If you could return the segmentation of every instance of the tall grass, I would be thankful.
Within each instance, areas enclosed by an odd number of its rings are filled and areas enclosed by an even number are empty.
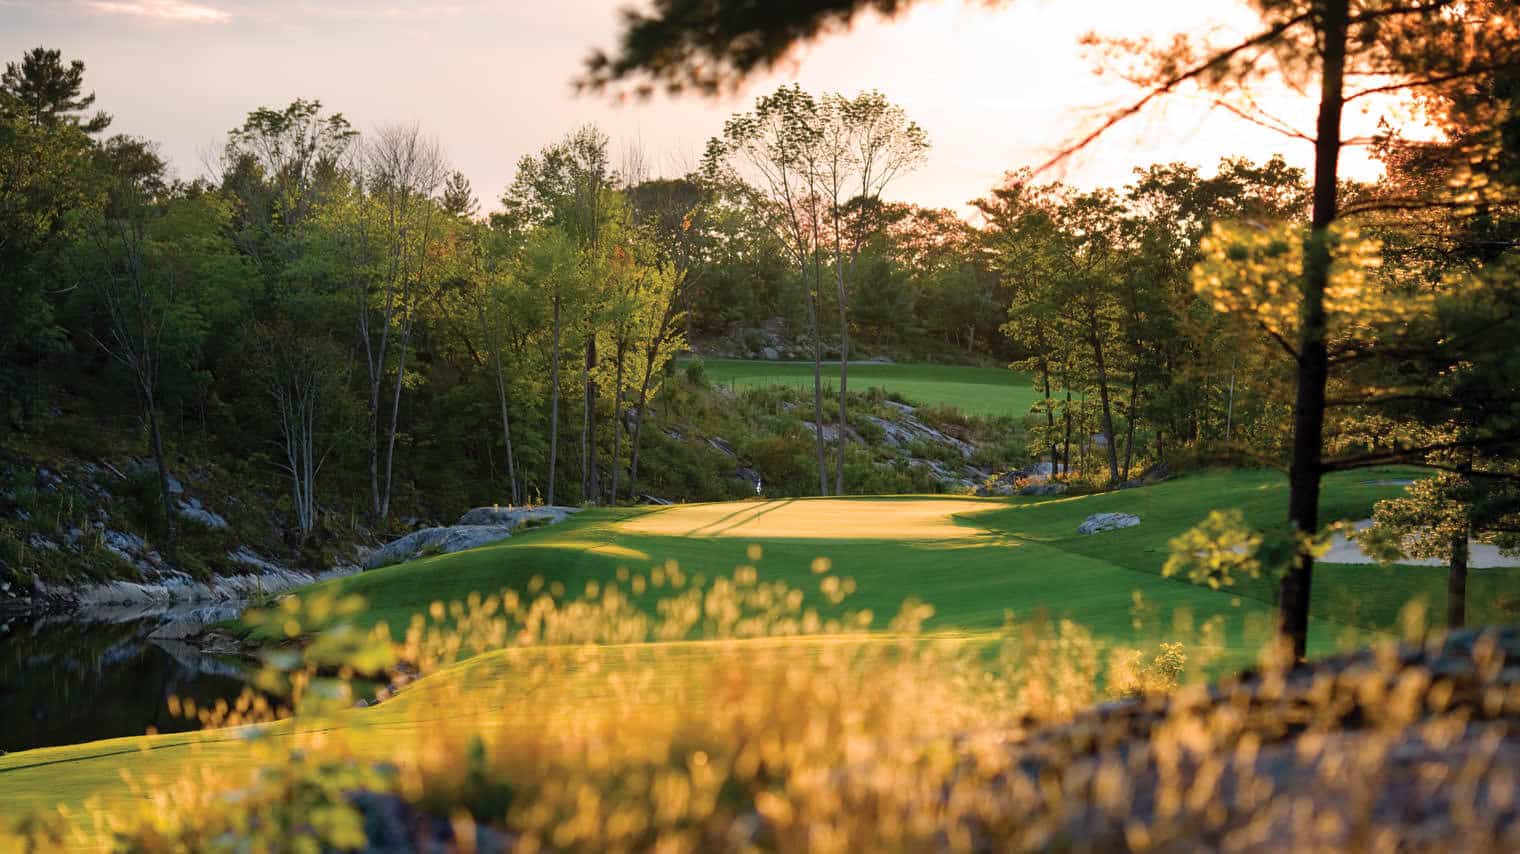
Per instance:
[[[1008,620],[1002,631],[984,636],[942,636],[921,631],[933,608],[912,600],[882,626],[871,612],[847,608],[854,584],[821,559],[813,565],[818,589],[842,611],[830,618],[804,607],[802,590],[762,579],[750,564],[710,584],[697,585],[674,563],[588,586],[573,597],[537,578],[526,590],[433,605],[401,631],[345,629],[344,619],[364,606],[354,599],[290,598],[263,616],[293,641],[268,655],[260,687],[288,698],[274,705],[251,695],[231,707],[179,709],[217,727],[291,716],[295,719],[248,729],[246,762],[204,765],[173,780],[139,781],[140,808],[36,817],[22,829],[39,845],[102,838],[123,851],[362,849],[386,825],[410,835],[405,844],[457,850],[702,851],[860,851],[1223,846],[1384,848],[1403,842],[1401,816],[1380,813],[1379,794],[1401,767],[1412,727],[1424,744],[1450,747],[1477,738],[1467,759],[1429,789],[1453,793],[1447,813],[1475,848],[1499,839],[1495,816],[1511,814],[1517,779],[1471,725],[1520,707],[1520,688],[1493,694],[1503,660],[1492,643],[1472,651],[1472,673],[1417,671],[1390,649],[1333,675],[1296,675],[1268,650],[1261,674],[1212,690],[1188,681],[1206,666],[1212,623],[1143,649],[1108,646],[1074,623]],[[390,682],[377,708],[354,710],[354,681],[380,673]],[[295,643],[312,624],[327,627],[310,643]],[[1295,762],[1311,769],[1307,778],[1280,773]],[[1292,762],[1271,751],[1291,742]],[[1358,739],[1337,742],[1353,721]]]

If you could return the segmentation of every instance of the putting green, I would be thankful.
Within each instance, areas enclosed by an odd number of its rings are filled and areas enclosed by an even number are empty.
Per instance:
[[[930,540],[960,538],[990,532],[956,520],[959,514],[1000,509],[1003,503],[967,498],[907,498],[899,499],[785,499],[740,503],[731,502],[669,506],[622,522],[617,527],[625,533],[696,538],[867,540]]]

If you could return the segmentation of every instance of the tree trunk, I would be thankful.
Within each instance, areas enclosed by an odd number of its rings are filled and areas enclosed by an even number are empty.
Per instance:
[[[1232,436],[1233,416],[1236,376],[1236,360],[1232,356],[1232,360],[1229,383],[1228,384],[1225,435],[1225,439],[1226,443],[1230,442]]]
[[[379,436],[380,428],[379,397],[381,381],[377,372],[371,382],[369,432],[369,464],[371,511],[371,520],[378,523],[382,519],[379,484]]]
[[[621,396],[623,381],[626,346],[624,337],[620,336],[615,355],[615,374],[613,424],[614,440],[613,456],[610,468],[610,486],[611,504],[617,505],[619,470],[621,466],[621,444],[623,429],[621,417]]]
[[[1110,477],[1110,483],[1118,483],[1119,475],[1117,449],[1114,432],[1110,399],[1102,343],[1094,330],[1089,339],[1094,355],[1100,398],[1102,419],[1101,426],[1105,440]],[[1090,323],[1096,326],[1096,318],[1090,316]]]
[[[595,435],[595,407],[598,393],[594,372],[597,366],[596,332],[593,327],[587,339],[585,354],[585,391],[582,442],[583,480],[583,500],[594,504],[600,503],[599,488],[599,479]]]
[[[165,517],[166,547],[165,551],[171,563],[177,563],[177,531],[173,504],[162,437],[155,400],[151,391],[144,389],[144,397],[149,423],[151,439],[160,488],[162,504]]]
[[[1349,0],[1323,0],[1319,5],[1323,56],[1322,80],[1315,146],[1315,169],[1311,231],[1305,251],[1304,280],[1300,317],[1300,331],[1290,486],[1289,514],[1292,525],[1301,535],[1312,536],[1318,529],[1319,492],[1322,475],[1322,439],[1328,367],[1324,298],[1331,264],[1327,230],[1337,216],[1337,181]],[[1279,630],[1290,643],[1295,661],[1305,660],[1314,556],[1301,549],[1281,580]]]
[[[1137,369],[1132,378],[1129,399],[1127,424],[1126,429],[1126,440],[1124,460],[1122,470],[1122,481],[1129,481],[1133,458],[1135,426],[1138,419],[1139,385],[1139,373]]]
[[[1449,566],[1447,592],[1447,628],[1453,630],[1462,628],[1465,624],[1467,576],[1468,572],[1470,527],[1465,529],[1453,536]]]
[[[381,492],[380,520],[388,519],[392,488],[393,466],[399,419],[399,406],[404,380],[404,372],[412,321],[410,317],[405,322],[405,327],[398,345],[398,361],[392,400],[392,407],[387,439],[383,488]]]
[[[1043,388],[1045,407],[1047,418],[1047,431],[1050,441],[1051,477],[1055,476],[1059,460],[1052,400],[1049,362],[1042,358],[1041,365],[1041,370],[1043,377]]]
[[[1061,474],[1067,477],[1072,477],[1072,386],[1066,386],[1066,406],[1062,407],[1061,412],[1062,418],[1066,419],[1066,447],[1062,453]]]
[[[505,447],[506,463],[511,499],[513,506],[520,504],[520,494],[515,472],[515,467],[510,420],[501,355],[501,347],[496,335],[491,334],[483,303],[477,306],[485,345],[491,348]]]
[[[840,344],[839,427],[839,433],[837,447],[838,457],[836,461],[835,495],[844,495],[845,452],[847,441],[847,377],[849,353],[849,340],[847,310],[847,290],[844,275],[842,254],[838,244],[838,224],[836,219],[835,235],[836,247],[836,283],[840,329]]]
[[[515,464],[510,419],[503,372],[499,348],[493,348],[498,399],[505,446],[506,464],[512,502],[514,506],[521,503],[519,487],[515,472]]]
[[[814,265],[815,271],[814,284],[809,285],[804,269],[803,283],[807,293],[808,320],[811,328],[813,349],[814,403],[815,444],[819,482],[819,496],[828,496],[828,471],[826,462],[821,379],[821,334],[817,301],[817,262],[815,257]]]
[[[547,504],[551,506],[555,505],[555,488],[558,451],[559,395],[560,387],[559,379],[560,369],[561,329],[561,298],[557,292],[553,298],[553,321],[551,367],[551,376],[550,451],[548,467]]]

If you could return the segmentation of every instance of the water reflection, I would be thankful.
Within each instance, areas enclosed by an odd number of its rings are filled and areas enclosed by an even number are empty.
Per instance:
[[[194,698],[198,705],[211,706],[220,698],[232,703],[244,688],[245,667],[238,660],[206,655],[182,639],[196,627],[234,614],[203,610],[153,615],[125,612],[0,620],[0,749],[7,752],[145,733],[151,727],[165,733],[199,728],[198,722],[171,717],[166,709],[169,695]]]

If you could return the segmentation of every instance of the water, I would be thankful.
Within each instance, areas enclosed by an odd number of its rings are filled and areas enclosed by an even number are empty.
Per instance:
[[[73,614],[41,618],[0,619],[0,751],[9,752],[123,736],[141,735],[151,727],[162,733],[198,729],[200,722],[171,717],[166,704],[171,695],[194,698],[198,706],[214,705],[219,698],[233,703],[245,687],[246,667],[235,659],[208,656],[183,641],[163,636],[171,615]]]

